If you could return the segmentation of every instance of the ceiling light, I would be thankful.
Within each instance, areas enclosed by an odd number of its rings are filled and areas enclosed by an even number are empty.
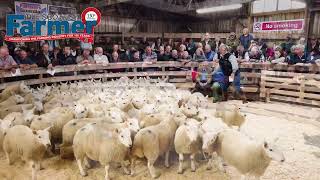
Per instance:
[[[239,9],[242,7],[242,4],[231,4],[233,5],[217,6],[206,8],[198,9],[195,11],[199,14],[209,13],[216,12],[225,11]]]

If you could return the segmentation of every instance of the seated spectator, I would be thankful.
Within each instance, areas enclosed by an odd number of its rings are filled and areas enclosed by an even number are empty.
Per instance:
[[[177,61],[179,59],[178,52],[177,50],[172,50],[171,57],[171,58],[173,61]]]
[[[132,57],[131,62],[141,62],[140,52],[139,51],[135,51],[134,53],[133,51],[133,59]]]
[[[103,54],[103,50],[102,47],[97,47],[95,48],[94,61],[97,63],[101,63],[105,64],[109,63],[108,58],[107,56]]]
[[[90,50],[88,49],[84,49],[82,53],[82,55],[78,56],[76,59],[77,64],[91,64],[95,63],[94,59],[93,58],[90,54]]]
[[[206,62],[199,64],[199,67],[197,73],[196,80],[196,84],[194,89],[193,92],[199,92],[203,94],[205,96],[211,96],[212,76],[212,69],[209,65],[208,62]]]
[[[145,52],[144,51],[147,46],[150,46],[149,42],[147,41],[147,37],[145,36],[144,35],[143,39],[139,44],[139,48],[140,54],[144,54]]]
[[[249,62],[261,62],[265,61],[265,57],[264,56],[259,50],[257,46],[253,46],[250,51],[246,53],[245,58],[246,61]]]
[[[116,63],[121,62],[119,56],[118,52],[114,51],[112,54],[111,63]]]
[[[82,40],[80,43],[80,46],[82,50],[87,49],[89,49],[91,51],[93,49],[92,44],[88,42],[88,38],[85,38],[83,42]]]
[[[183,60],[191,60],[191,56],[189,55],[188,51],[184,51],[181,58]]]
[[[116,53],[120,54],[120,49],[118,44],[114,44],[112,49],[112,53],[114,52],[118,52]]]
[[[281,51],[281,47],[277,48],[276,47],[274,54],[274,59],[270,62],[275,64],[278,63],[284,63],[286,59],[283,55],[283,53]]]
[[[164,46],[163,45],[162,41],[160,37],[158,37],[154,43],[152,45],[152,47],[151,45],[152,50],[159,50],[160,46]]]
[[[308,54],[312,56],[312,55],[316,55],[320,53],[319,48],[319,43],[314,35],[312,35],[310,39],[310,43],[308,44],[308,48],[307,50]]]
[[[166,46],[170,46],[172,48],[176,47],[175,46],[175,44],[172,38],[170,38],[166,44]]]
[[[281,48],[282,48],[284,55],[283,53],[284,57],[285,57],[291,54],[291,50],[295,43],[294,42],[293,38],[291,36],[287,36],[287,38],[286,42],[281,44]]]
[[[133,36],[131,36],[129,42],[127,44],[127,49],[129,49],[133,47],[135,50],[139,48],[138,45],[138,44]]]
[[[35,49],[36,48],[30,47],[32,48],[27,48],[26,53],[27,51],[27,56],[32,60],[35,62],[37,53]]]
[[[213,61],[214,58],[216,53],[215,52],[211,50],[211,46],[208,44],[206,45],[205,46],[205,56],[207,61]]]
[[[199,48],[203,49],[203,47],[202,43],[197,43],[196,46],[197,50]]]
[[[16,61],[20,68],[26,70],[32,68],[36,68],[38,67],[36,63],[27,56],[27,52],[25,50],[21,50],[19,56],[20,57],[16,60],[18,61]]]
[[[144,62],[156,62],[157,60],[157,54],[154,52],[152,50],[150,46],[147,46],[145,52],[145,54],[143,54],[142,58]]]
[[[192,38],[190,38],[187,44],[187,50],[190,56],[193,57],[194,54],[197,48],[196,49],[196,44],[194,42]]]
[[[165,51],[163,46],[160,46],[159,51],[159,53],[157,55],[157,61],[166,61],[165,58]]]
[[[58,61],[54,61],[54,57],[52,53],[50,52],[49,51],[49,45],[46,43],[45,42],[42,46],[41,50],[42,50],[38,55],[37,53],[36,60],[36,64],[40,67],[42,67],[50,69],[55,65],[57,65],[59,63],[58,57],[57,59]]]
[[[268,42],[267,44],[266,53],[265,51],[266,57],[266,59],[269,61],[273,60],[275,55],[274,48],[274,43],[270,42]]]
[[[241,61],[245,59],[245,56],[246,52],[243,46],[241,45],[239,45],[236,50],[234,54],[235,55],[237,59]]]
[[[16,62],[14,61],[13,57],[9,55],[9,49],[6,47],[2,46],[1,48],[0,46],[0,70],[8,70],[15,71],[15,68],[19,67],[18,66]]]
[[[68,65],[77,64],[76,59],[76,57],[71,54],[71,48],[69,46],[65,46],[63,50],[63,53],[60,55],[59,60],[59,65]]]
[[[54,55],[52,55],[53,57],[53,62],[59,62],[59,56],[61,52],[61,49],[59,47],[55,47],[52,54]]]
[[[172,60],[171,51],[172,50],[171,46],[167,45],[169,46],[166,46],[165,51],[163,56],[163,60],[165,61],[169,61]]]
[[[193,57],[193,60],[198,61],[205,61],[206,59],[204,52],[202,48],[198,48],[195,53]]]
[[[212,48],[214,51],[216,48],[216,42],[211,40],[210,38],[210,34],[209,33],[205,33],[204,38],[205,39],[201,42],[203,47],[205,47],[207,45],[211,46],[209,47]]]
[[[306,63],[307,61],[307,60],[306,56],[304,52],[304,47],[305,49],[304,45],[299,44],[297,45],[296,45],[292,47],[293,53],[292,55],[288,56],[288,60],[287,58],[288,64],[295,64]]]
[[[186,46],[183,44],[182,43],[179,47],[178,55],[180,59],[181,58],[182,58],[183,55],[186,50]]]

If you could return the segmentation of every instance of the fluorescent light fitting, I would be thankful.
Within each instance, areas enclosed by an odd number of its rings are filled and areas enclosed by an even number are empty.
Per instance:
[[[206,8],[198,9],[195,11],[199,14],[209,13],[216,12],[225,11],[239,9],[242,7],[242,4],[233,4],[231,5],[217,6]]]

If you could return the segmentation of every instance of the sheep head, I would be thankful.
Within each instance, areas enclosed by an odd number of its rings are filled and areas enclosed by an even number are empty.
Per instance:
[[[50,127],[52,126],[48,127],[42,130],[36,130],[38,131],[33,130],[33,133],[37,141],[45,146],[47,149],[51,147],[50,134],[50,132],[49,132],[52,127]]]
[[[284,162],[285,160],[285,158],[282,152],[272,143],[270,143],[266,141],[264,141],[262,146],[262,150],[265,157],[271,160],[271,159],[279,162]]]

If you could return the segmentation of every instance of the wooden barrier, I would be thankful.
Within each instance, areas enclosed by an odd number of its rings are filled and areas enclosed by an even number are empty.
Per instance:
[[[261,82],[260,97],[266,99],[266,101],[274,101],[272,100],[289,102],[301,104],[316,106],[320,107],[320,74],[301,73],[289,72],[284,72],[268,71],[264,70],[260,73],[262,74],[261,78]]]

